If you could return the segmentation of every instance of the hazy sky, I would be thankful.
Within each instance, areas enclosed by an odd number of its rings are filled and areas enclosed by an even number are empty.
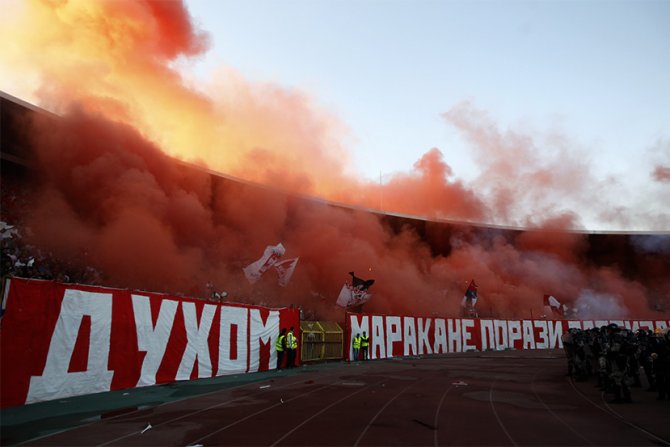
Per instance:
[[[590,157],[600,174],[625,175],[638,182],[649,181],[649,169],[631,170],[631,164],[670,138],[670,1],[292,1],[186,0],[194,21],[211,34],[211,49],[198,64],[203,73],[222,63],[234,67],[251,80],[272,82],[309,92],[322,107],[334,113],[349,126],[352,136],[348,144],[363,175],[372,178],[410,169],[415,161],[430,148],[439,147],[458,178],[471,179],[478,173],[464,137],[441,116],[464,100],[486,113],[500,129],[535,135],[559,134]]]

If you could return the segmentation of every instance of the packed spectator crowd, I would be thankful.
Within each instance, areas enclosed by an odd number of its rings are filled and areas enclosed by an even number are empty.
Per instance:
[[[68,260],[56,259],[52,253],[44,251],[37,247],[26,242],[24,235],[24,231],[16,226],[4,221],[0,221],[1,253],[2,276],[16,276],[26,278],[52,280],[67,283],[77,283],[95,285],[103,284],[102,273],[90,266],[83,265],[75,260]]]
[[[51,280],[68,283],[78,283],[96,285],[103,284],[104,280],[101,272],[89,266],[80,259],[59,259],[50,252],[42,249],[28,242],[30,238],[30,230],[25,224],[23,220],[27,214],[30,202],[29,192],[18,181],[5,177],[2,181],[0,230],[0,265],[3,278],[9,276],[15,276],[27,278]]]
[[[656,392],[659,400],[670,400],[670,330],[658,328],[654,331],[643,329],[635,331],[618,327],[615,323],[610,325],[586,330],[571,329],[563,335],[562,341],[568,362],[568,374],[577,381],[594,380],[605,393],[612,395],[614,403],[633,402],[631,388],[641,388],[645,386],[647,392]],[[644,385],[641,375],[643,371]]]

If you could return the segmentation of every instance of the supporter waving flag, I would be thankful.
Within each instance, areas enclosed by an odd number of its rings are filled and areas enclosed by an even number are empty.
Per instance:
[[[476,304],[478,297],[477,286],[473,278],[470,283],[464,295],[462,302],[462,307],[468,307],[473,308]]]
[[[336,302],[337,305],[345,308],[358,306],[368,301],[373,296],[368,293],[368,288],[373,285],[375,281],[374,279],[364,280],[355,276],[354,272],[348,272],[352,277],[351,283],[345,283],[342,288]]]
[[[564,316],[563,311],[563,307],[559,301],[555,297],[551,295],[545,294],[544,297],[543,303],[545,307],[549,307],[554,315],[560,316]]]
[[[276,264],[279,259],[284,255],[285,249],[280,242],[277,246],[267,246],[264,251],[263,256],[243,269],[246,278],[252,284],[258,281],[263,274],[274,265]]]
[[[294,258],[276,262],[273,266],[277,272],[278,276],[278,284],[283,287],[287,286],[293,274],[299,259],[299,257]]]

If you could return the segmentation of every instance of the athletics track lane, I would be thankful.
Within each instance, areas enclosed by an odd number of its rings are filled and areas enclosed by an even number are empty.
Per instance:
[[[633,390],[634,403],[614,406],[589,382],[573,383],[565,375],[565,359],[560,351],[507,351],[503,352],[457,354],[421,359],[413,358],[332,365],[314,365],[292,371],[263,373],[261,381],[136,411],[30,441],[25,445],[201,445],[205,446],[226,445],[524,445],[670,445],[670,434],[667,419],[670,414],[670,403],[655,401],[655,395],[637,388]],[[142,433],[149,422],[152,428]]]

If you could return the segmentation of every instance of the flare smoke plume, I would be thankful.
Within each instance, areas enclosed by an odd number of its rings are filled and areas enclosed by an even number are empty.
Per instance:
[[[407,173],[397,173],[384,185],[355,180],[348,153],[342,142],[347,134],[346,126],[335,117],[319,109],[308,95],[269,84],[253,84],[226,66],[205,86],[193,87],[178,68],[207,51],[208,36],[196,28],[182,2],[109,0],[105,1],[72,0],[66,1],[30,1],[14,7],[0,34],[7,44],[0,54],[0,61],[33,84],[41,104],[64,117],[56,128],[48,117],[32,123],[42,177],[41,188],[28,219],[35,243],[74,259],[86,254],[86,261],[104,270],[112,285],[198,295],[208,280],[229,291],[231,300],[262,302],[269,305],[302,305],[323,318],[340,318],[342,311],[332,305],[349,271],[365,271],[376,280],[366,312],[458,315],[466,284],[475,277],[485,310],[500,317],[528,317],[530,309],[541,315],[543,294],[550,293],[567,303],[589,290],[612,298],[622,312],[635,318],[649,315],[649,296],[666,298],[670,295],[667,267],[645,277],[653,286],[624,275],[613,262],[604,267],[588,262],[589,236],[560,230],[580,228],[580,219],[563,204],[596,200],[602,186],[593,189],[588,164],[557,143],[554,160],[538,160],[532,137],[498,131],[485,114],[464,102],[443,115],[474,143],[483,175],[471,186],[457,179],[440,149],[432,148]],[[385,211],[437,218],[524,225],[536,229],[509,237],[502,230],[465,227],[451,233],[436,250],[437,227],[426,224],[430,245],[414,226],[396,227],[379,215],[300,200],[280,192],[222,180],[179,164],[164,154],[289,192],[313,195],[348,204],[375,208],[382,194]],[[261,254],[265,245],[283,242],[289,257],[300,256],[300,265],[286,290],[264,280],[251,287],[243,278],[240,268]],[[667,228],[669,214],[653,217]],[[658,257],[644,261],[658,266]],[[663,182],[662,169],[654,175]],[[556,201],[547,202],[548,191]]]

